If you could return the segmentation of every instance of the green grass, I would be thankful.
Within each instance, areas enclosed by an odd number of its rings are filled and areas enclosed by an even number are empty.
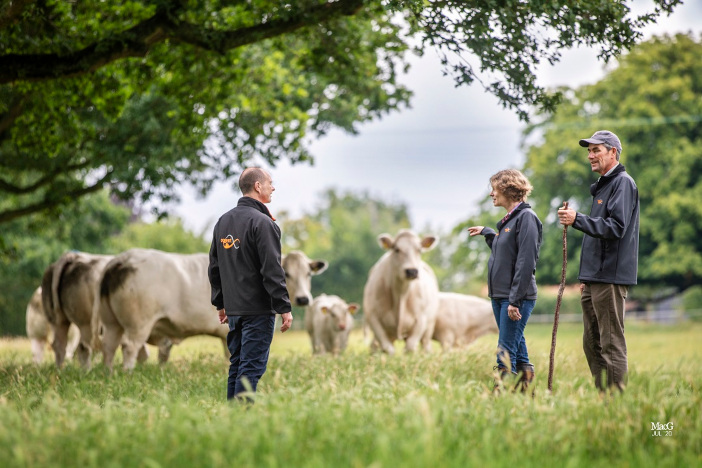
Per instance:
[[[275,335],[268,371],[260,382],[256,404],[250,407],[224,402],[227,365],[219,342],[210,338],[192,338],[175,347],[169,364],[161,368],[155,362],[155,352],[147,363],[128,374],[118,370],[108,377],[98,359],[93,370],[86,373],[72,363],[57,372],[48,355],[45,365],[33,365],[27,340],[0,340],[0,458],[3,467],[71,466],[130,467],[228,466],[247,467],[525,467],[677,467],[702,466],[702,378],[700,374],[702,323],[667,326],[627,323],[630,371],[629,386],[624,394],[602,398],[593,387],[581,349],[581,324],[560,324],[553,395],[546,390],[551,325],[530,324],[527,328],[528,345],[537,372],[534,397],[510,393],[492,394],[495,334],[483,337],[466,350],[441,353],[387,356],[369,354],[359,332],[354,333],[348,353],[338,358],[310,355],[308,337],[301,330]],[[651,422],[675,423],[671,437],[653,437]]]

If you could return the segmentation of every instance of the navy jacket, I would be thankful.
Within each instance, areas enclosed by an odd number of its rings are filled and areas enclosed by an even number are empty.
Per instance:
[[[281,314],[292,311],[286,287],[285,276],[281,263],[281,232],[264,204],[250,197],[242,197],[235,208],[224,214],[215,225],[209,257],[210,261],[208,271],[212,294],[211,299],[212,303],[218,310],[224,308],[227,315],[256,315]]]
[[[636,285],[637,279],[639,228],[639,194],[636,184],[626,171],[624,166],[619,164],[610,176],[602,176],[591,188],[593,199],[591,211],[589,216],[577,212],[573,227],[585,233],[582,245],[579,276],[581,282],[607,283],[625,285]]]
[[[488,296],[494,299],[508,299],[510,304],[520,308],[523,300],[535,300],[537,296],[537,288],[535,278],[535,269],[542,241],[542,224],[535,213],[527,203],[522,203],[511,214],[505,222],[501,221],[497,224],[497,233],[492,229],[487,227],[481,232],[485,237],[486,242],[491,249],[491,254],[488,264]]]

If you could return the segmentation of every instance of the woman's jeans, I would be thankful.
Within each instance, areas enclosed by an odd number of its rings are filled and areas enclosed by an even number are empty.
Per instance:
[[[529,363],[528,353],[526,343],[524,336],[524,330],[535,305],[536,300],[523,300],[519,311],[521,315],[521,319],[517,321],[510,319],[508,315],[509,299],[492,299],[492,305],[495,318],[499,331],[497,355],[497,363],[498,367],[506,369],[510,368],[512,373],[517,373],[517,365]],[[509,358],[509,367],[507,363],[507,358]]]
[[[275,314],[269,315],[239,316],[228,316],[229,332],[227,338],[228,348],[231,354],[227,391],[227,399],[230,400],[248,391],[255,393],[258,381],[266,371],[270,347],[273,338],[275,323]]]

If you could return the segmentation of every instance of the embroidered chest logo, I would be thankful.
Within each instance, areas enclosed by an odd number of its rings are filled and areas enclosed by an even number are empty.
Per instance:
[[[602,199],[598,199],[597,202],[600,206],[603,202],[603,201]]]
[[[504,232],[505,231],[507,233],[511,231],[511,229],[509,228],[505,228]]]
[[[237,239],[233,239],[233,236],[229,235],[228,235],[224,238],[220,239],[220,241],[225,249],[229,249],[233,247],[238,250],[240,246],[240,241],[237,237]]]

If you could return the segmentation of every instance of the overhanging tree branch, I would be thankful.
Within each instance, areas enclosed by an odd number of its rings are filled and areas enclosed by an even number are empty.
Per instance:
[[[2,191],[16,195],[19,195],[31,193],[50,183],[60,175],[74,170],[83,169],[89,166],[89,162],[87,161],[79,164],[69,165],[56,170],[42,177],[32,184],[25,186],[20,186],[14,185],[1,179],[0,180],[0,191]]]
[[[205,49],[222,53],[229,50],[294,31],[303,27],[340,16],[348,16],[356,14],[364,5],[364,0],[339,0],[302,10],[284,19],[276,19],[248,27],[226,31],[214,30],[176,19],[166,6],[158,10],[152,17],[117,35],[96,42],[80,50],[64,54],[8,54],[0,56],[0,84],[18,81],[37,81],[78,75],[91,72],[117,60],[128,57],[144,57],[154,45],[169,39],[186,43]]]
[[[85,187],[65,193],[62,197],[52,199],[45,197],[42,201],[19,208],[6,210],[0,212],[0,224],[5,223],[24,216],[42,211],[64,204],[66,199],[77,199],[85,195],[96,192],[102,189],[112,173],[110,170],[106,175],[91,186]]]

